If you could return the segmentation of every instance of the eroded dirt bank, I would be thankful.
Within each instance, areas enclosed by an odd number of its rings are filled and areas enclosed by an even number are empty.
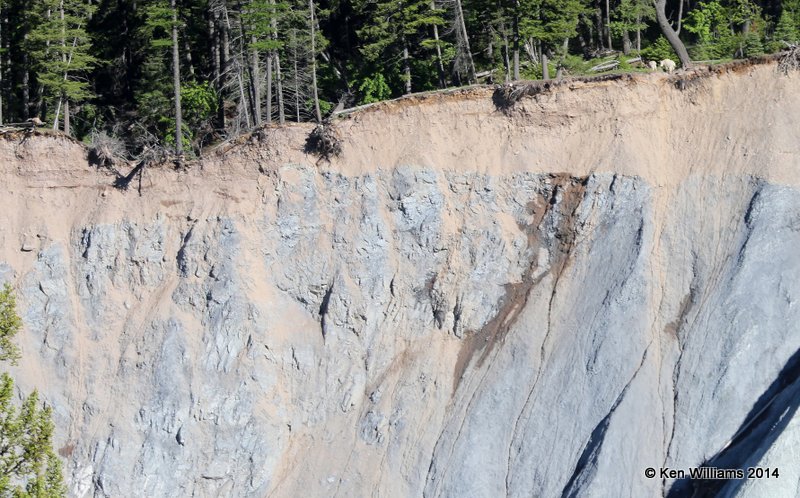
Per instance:
[[[24,390],[37,386],[55,411],[57,438],[72,492],[78,496],[556,496],[658,496],[708,484],[645,478],[645,467],[686,469],[702,464],[780,466],[780,480],[713,483],[728,494],[766,496],[792,495],[800,479],[794,456],[800,437],[797,409],[800,281],[800,76],[778,76],[773,65],[759,65],[702,78],[681,92],[663,75],[562,86],[518,103],[508,114],[495,109],[490,89],[388,103],[336,122],[345,152],[330,163],[302,153],[308,126],[267,130],[263,138],[219,150],[182,172],[151,167],[142,177],[142,189],[114,190],[112,174],[88,166],[83,148],[60,137],[0,141],[0,171],[4,187],[0,217],[0,278],[16,286],[26,329],[20,340],[25,356],[15,372]]]

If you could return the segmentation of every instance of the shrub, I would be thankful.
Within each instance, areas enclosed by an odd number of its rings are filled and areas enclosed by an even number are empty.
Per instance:
[[[391,98],[391,90],[382,73],[378,73],[373,77],[365,77],[359,85],[358,90],[361,95],[361,103],[365,104],[377,102]]]
[[[665,59],[678,60],[678,58],[673,49],[665,37],[660,36],[654,43],[642,49],[641,54],[642,58],[647,60],[660,61]]]

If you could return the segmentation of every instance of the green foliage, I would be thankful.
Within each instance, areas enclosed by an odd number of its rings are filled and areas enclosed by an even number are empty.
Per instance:
[[[520,4],[521,13],[530,13],[520,19],[520,32],[523,37],[538,39],[550,48],[560,50],[564,40],[575,37],[581,16],[590,14],[588,3],[582,0],[523,0]]]
[[[761,12],[761,8],[751,0],[727,0],[727,12],[729,21],[733,25],[742,25],[746,22],[753,22],[760,18]]]
[[[175,146],[175,124],[171,53],[172,42],[171,35],[173,24],[171,6],[167,0],[154,0],[147,3],[142,10],[143,14],[142,23],[136,33],[143,46],[141,54],[143,60],[141,64],[140,77],[134,93],[137,104],[138,119],[142,126],[142,132],[153,136],[164,144],[170,146]],[[192,134],[185,121],[182,132],[183,144],[187,147],[191,142]],[[183,27],[179,18],[178,27]]]
[[[773,36],[773,40],[777,42],[796,43],[798,40],[798,29],[791,11],[784,9],[775,28]]]
[[[743,57],[749,57],[763,55],[765,52],[764,46],[762,42],[761,37],[758,33],[750,33],[744,36],[743,37],[742,45]]]
[[[13,343],[13,339],[22,327],[22,322],[16,311],[16,300],[10,285],[6,284],[0,292],[0,361],[9,361],[14,365],[20,357],[19,348]]]
[[[46,95],[52,99],[67,99],[74,102],[81,102],[93,96],[89,84],[84,77],[97,61],[90,53],[91,41],[85,28],[96,7],[85,0],[38,0],[37,5],[38,24],[30,33],[31,54],[35,62],[34,67],[37,80],[42,87]]]
[[[391,90],[382,73],[377,73],[372,77],[366,76],[361,82],[358,87],[358,90],[361,96],[360,101],[364,104],[372,103],[387,99],[391,97]]]
[[[648,0],[621,0],[612,13],[612,20],[611,25],[612,33],[616,36],[622,36],[624,32],[634,32],[638,30],[645,30],[648,26],[647,21],[651,21],[655,20],[656,16],[655,8],[652,2]]]
[[[175,146],[176,142],[175,134],[176,128],[176,119],[169,117],[162,117],[159,122],[160,128],[164,130],[163,135],[164,144],[171,148]],[[191,129],[184,123],[182,123],[182,131],[181,138],[182,136],[184,150],[189,150],[194,136]]]
[[[562,65],[567,72],[574,75],[581,74],[585,73],[593,64],[589,61],[584,60],[584,58],[580,56],[568,54],[562,60]]]
[[[320,100],[329,103],[343,101],[348,105],[387,99],[406,92],[409,78],[412,92],[430,89],[443,85],[466,83],[471,57],[477,73],[492,72],[495,82],[512,74],[516,49],[523,78],[541,77],[538,58],[543,50],[555,66],[574,74],[584,74],[588,58],[605,46],[605,3],[587,0],[462,0],[464,28],[454,2],[447,0],[352,0],[315,3],[314,53],[311,48],[309,0],[243,0],[237,1],[177,0],[177,24],[186,127],[181,133],[185,140],[198,142],[241,131],[253,117],[253,58],[260,62],[261,100],[266,108],[266,70],[268,60],[280,60],[281,79],[273,68],[272,109],[277,116],[279,80],[282,85],[284,111],[288,120],[313,119],[311,67],[316,67],[316,84]],[[69,99],[74,132],[80,137],[99,127],[124,137],[134,154],[150,144],[175,142],[171,46],[173,18],[169,0],[105,1],[87,0],[0,0],[3,22],[1,33],[3,120],[19,122],[35,114],[45,119],[59,103]],[[721,59],[777,50],[800,38],[800,0],[700,0],[686,4],[682,35],[694,60]],[[614,0],[610,2],[612,35],[633,40],[635,31],[641,33],[645,59],[677,59],[655,25],[653,0]],[[677,0],[670,0],[666,13],[675,21]],[[618,71],[628,70],[622,60]]]
[[[321,115],[325,116],[330,113],[334,106],[332,102],[324,100],[320,100],[319,103]],[[313,99],[308,98],[302,103],[303,107],[303,112],[307,115],[311,116],[314,112],[314,103]]]
[[[700,44],[708,44],[723,35],[722,31],[726,29],[728,21],[726,13],[726,10],[718,0],[711,0],[700,4],[699,7],[689,12],[684,23],[684,26],[686,30],[696,35]]]
[[[168,80],[154,76],[152,80],[143,78],[142,83],[136,95],[136,99],[138,106],[138,120],[141,124],[143,129],[161,139],[165,139],[170,130],[174,133],[175,120],[172,116],[172,101],[169,97],[171,90]],[[166,72],[166,64],[157,59],[151,59],[144,66],[146,73],[154,66],[162,67]]]
[[[155,0],[147,3],[143,9],[145,21],[137,34],[150,42],[151,47],[158,49],[166,49],[171,48],[172,10],[167,0]]]
[[[279,20],[285,15],[285,12],[288,8],[288,4],[271,0],[250,0],[249,5],[242,11],[242,19],[248,39],[249,47],[260,51],[273,51],[279,49],[283,46],[283,42],[278,36],[278,32],[277,28]]]
[[[39,398],[37,391],[26,397],[18,409],[14,402],[14,382],[6,372],[0,375],[0,496],[7,497],[56,498],[66,496],[66,488],[63,482],[61,463],[52,448],[53,423],[49,406],[40,408]],[[21,321],[16,312],[16,302],[10,286],[6,285],[0,294],[0,360],[15,361],[19,356],[19,352],[11,340],[21,327]]]
[[[12,378],[4,372],[0,377],[0,449],[0,496],[51,498],[66,496],[66,488],[63,482],[61,463],[52,448],[53,423],[51,419],[52,413],[49,407],[40,408],[37,390],[24,399],[19,410],[13,405],[14,385]]]
[[[711,0],[702,3],[688,14],[684,25],[687,31],[696,35],[698,43],[691,51],[692,57],[696,59],[721,59],[730,57],[737,53],[746,56],[760,55],[765,51],[761,39],[761,8],[750,0],[729,0],[723,3],[719,0]],[[748,34],[743,33],[745,24],[749,27]]]
[[[181,91],[181,98],[183,109],[183,116],[185,121],[190,128],[195,128],[199,127],[212,118],[217,110],[217,96],[213,88],[207,83],[190,82],[182,86]]]
[[[655,42],[648,46],[643,48],[641,52],[642,57],[647,60],[660,61],[666,59],[678,60],[678,58],[669,42],[661,35]]]
[[[379,0],[375,3],[362,5],[371,21],[356,32],[363,42],[360,51],[373,73],[384,75],[381,84],[396,85],[395,91],[400,94],[405,84],[403,70],[404,65],[403,54],[406,49],[409,59],[432,61],[436,43],[432,36],[432,27],[444,25],[443,11],[432,7],[430,0]]]

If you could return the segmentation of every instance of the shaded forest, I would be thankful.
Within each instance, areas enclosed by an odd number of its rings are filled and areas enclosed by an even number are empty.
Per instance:
[[[130,155],[158,149],[193,155],[205,146],[269,123],[320,121],[337,109],[384,100],[409,93],[469,84],[559,77],[610,70],[623,71],[645,70],[645,61],[670,58],[685,66],[692,61],[721,61],[775,52],[797,43],[800,26],[800,0],[754,2],[748,0],[109,0],[0,0],[0,124],[35,122],[85,140],[105,140]]]

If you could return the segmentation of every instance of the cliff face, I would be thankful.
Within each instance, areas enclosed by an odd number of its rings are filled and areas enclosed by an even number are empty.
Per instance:
[[[682,92],[658,74],[629,81],[577,84],[521,101],[508,115],[493,108],[489,89],[386,104],[338,123],[345,153],[330,164],[301,153],[307,127],[292,125],[200,161],[185,172],[149,168],[141,178],[141,193],[112,189],[113,177],[87,165],[83,148],[57,137],[0,142],[4,194],[0,216],[0,279],[15,284],[25,325],[22,363],[13,371],[24,391],[37,387],[55,410],[56,440],[74,496],[644,496],[679,495],[692,488],[740,496],[793,496],[799,482],[800,417],[795,414],[800,398],[800,190],[800,76],[780,77],[768,64],[699,80]],[[709,482],[645,477],[646,467],[685,469],[706,463],[719,467],[778,466],[779,479]]]

